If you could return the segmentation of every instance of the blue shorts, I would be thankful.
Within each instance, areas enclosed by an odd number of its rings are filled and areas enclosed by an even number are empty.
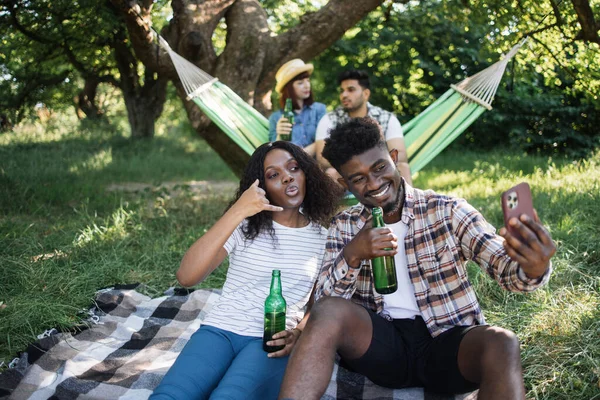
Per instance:
[[[238,335],[215,327],[204,325],[194,333],[176,360],[150,398],[153,400],[178,399],[273,399],[277,398],[287,363],[289,357],[269,358],[262,348],[262,337],[254,337]]]

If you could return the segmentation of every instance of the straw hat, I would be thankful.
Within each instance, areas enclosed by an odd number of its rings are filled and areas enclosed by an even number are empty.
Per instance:
[[[306,64],[300,59],[294,59],[287,62],[280,67],[276,74],[276,91],[280,93],[284,86],[291,80],[298,75],[304,72],[308,72],[310,75],[313,71],[315,67],[311,64]]]

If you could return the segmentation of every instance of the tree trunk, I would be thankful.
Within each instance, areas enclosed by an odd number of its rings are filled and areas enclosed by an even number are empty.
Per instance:
[[[268,26],[267,17],[258,0],[172,0],[173,18],[162,33],[175,51],[234,90],[240,97],[266,116],[270,111],[270,106],[264,102],[275,83],[275,73],[282,64],[291,59],[298,58],[309,61],[330,46],[363,17],[381,4],[384,0],[331,0],[318,11],[302,17],[299,24],[279,36],[272,35]],[[166,52],[157,49],[151,30],[151,0],[110,0],[121,12],[126,21],[132,45],[138,58],[149,68],[173,79],[193,127],[223,159],[237,175],[241,174],[248,159],[247,154],[210,122],[192,102],[188,101],[175,70]],[[217,56],[212,43],[212,35],[219,21],[224,16],[227,24],[227,43],[223,53]]]
[[[137,88],[137,90],[124,90],[123,93],[127,111],[128,119],[131,129],[131,138],[153,138],[155,131],[155,122],[161,115],[166,98],[167,78],[152,79],[152,77],[147,77],[146,82],[143,88]],[[152,75],[149,71],[146,75]]]
[[[83,88],[76,97],[76,105],[77,115],[81,120],[84,116],[91,120],[95,120],[101,118],[104,114],[102,110],[100,110],[96,104],[96,99],[97,89],[100,83],[99,80],[89,76],[85,81]]]
[[[147,99],[141,98],[124,93],[124,98],[126,106],[129,124],[130,124],[131,134],[131,138],[153,138],[155,131],[155,118],[152,117],[153,103]]]
[[[129,46],[127,38],[123,37],[114,42],[115,58],[120,75],[119,86],[123,94],[133,138],[153,138],[155,130],[155,122],[161,114],[166,98],[166,89],[168,78],[155,73],[151,67],[143,66],[144,74],[143,79],[138,75],[139,63]]]

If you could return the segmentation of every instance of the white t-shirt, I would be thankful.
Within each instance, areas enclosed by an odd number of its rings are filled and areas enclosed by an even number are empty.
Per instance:
[[[317,125],[316,134],[315,140],[324,140],[329,137],[329,133],[334,127],[333,122],[330,117],[328,113],[323,116]],[[400,122],[396,117],[392,115],[389,120],[385,134],[385,138],[386,142],[391,139],[403,137],[403,133]]]
[[[229,253],[229,267],[221,296],[202,323],[245,336],[262,337],[264,329],[264,303],[270,289],[272,270],[277,269],[281,271],[282,294],[287,303],[286,330],[294,327],[304,318],[305,306],[309,299],[322,262],[328,230],[317,224],[311,224],[302,228],[288,228],[273,221],[276,243],[269,233],[261,233],[252,241],[245,241],[241,228],[247,222],[243,222],[233,233],[223,247]]]
[[[408,229],[408,225],[400,221],[396,223],[387,225],[397,237],[398,241],[398,251],[394,258],[395,262],[398,288],[396,292],[388,295],[383,295],[384,307],[384,312],[395,319],[404,319],[408,318],[413,319],[417,316],[422,315],[416,301],[414,288],[411,282],[407,266],[407,260],[404,242]]]

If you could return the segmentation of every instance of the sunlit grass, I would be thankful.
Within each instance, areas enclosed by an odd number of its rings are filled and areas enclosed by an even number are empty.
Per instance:
[[[82,310],[90,306],[96,290],[119,283],[144,283],[155,296],[176,284],[175,272],[186,249],[217,220],[228,203],[231,191],[216,190],[199,193],[186,183],[193,180],[224,180],[235,183],[235,177],[202,140],[195,139],[185,125],[159,124],[156,138],[150,141],[132,141],[117,127],[107,124],[80,127],[74,118],[67,118],[46,128],[40,125],[28,125],[0,136],[0,304],[0,361],[8,362],[47,328],[69,329],[81,322]],[[600,399],[600,184],[600,153],[579,161],[499,152],[483,153],[450,148],[417,175],[415,186],[465,198],[482,212],[495,228],[502,227],[501,192],[523,180],[531,184],[536,209],[558,245],[552,278],[547,286],[529,295],[505,292],[474,264],[469,264],[469,275],[489,323],[515,331],[520,339],[529,399]],[[224,265],[214,272],[201,287],[221,287],[227,270]],[[128,187],[131,182],[143,183],[138,190],[106,189],[110,186]],[[166,182],[181,183],[168,186],[157,186]]]

